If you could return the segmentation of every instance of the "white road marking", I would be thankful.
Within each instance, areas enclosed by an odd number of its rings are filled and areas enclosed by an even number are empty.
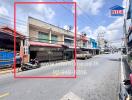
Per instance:
[[[60,100],[85,100],[76,95],[72,92],[70,92],[68,93],[61,98]]]
[[[0,98],[2,98],[7,96],[11,93],[8,92],[7,93],[1,94],[0,93]]]

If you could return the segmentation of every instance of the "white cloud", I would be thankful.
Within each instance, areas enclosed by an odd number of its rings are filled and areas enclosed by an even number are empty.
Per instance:
[[[85,32],[87,32],[87,34],[92,34],[92,31],[90,27],[89,26],[85,26],[87,27],[83,27],[85,28],[80,31]]]
[[[91,38],[96,39],[96,35],[92,29],[88,26],[84,27],[81,31],[80,29],[79,33],[85,32],[87,35],[87,37]]]
[[[83,29],[79,31],[82,32],[83,31],[87,33],[87,36],[92,38],[97,39],[97,37],[98,33],[103,32],[104,32],[104,38],[109,41],[117,41],[121,40],[121,39],[123,36],[123,18],[122,17],[118,18],[112,23],[107,26],[99,26],[97,29],[93,30],[88,26],[87,26]],[[115,42],[114,44],[116,44]]]
[[[83,12],[86,12],[88,15],[89,13],[93,15],[97,15],[102,7],[104,3],[103,0],[73,0],[73,1],[76,1],[80,8],[77,8],[78,12],[77,12],[80,15],[83,14]],[[80,9],[81,8],[81,9]]]
[[[120,18],[117,18],[114,22],[109,25],[108,25],[107,29],[109,30],[122,29],[121,27],[123,26],[123,17],[118,17]]]
[[[112,23],[105,27],[106,26],[100,26],[94,31],[96,35],[97,34],[100,32],[106,32],[104,34],[104,38],[108,40],[109,41],[115,41],[121,39],[123,36],[123,17],[120,17],[118,18]]]
[[[66,30],[69,30],[69,26],[68,25],[64,25],[64,27],[62,27]]]
[[[41,20],[48,22],[51,22],[52,21],[54,16],[55,16],[55,12],[49,5],[43,4],[34,4],[30,5],[21,5],[17,6],[17,18],[18,18],[21,17],[19,18],[26,20],[24,19],[28,16],[34,17]],[[38,0],[39,2],[43,2],[45,0]],[[31,0],[27,0],[29,1]]]
[[[50,20],[54,17],[55,13],[53,10],[54,9],[52,9],[46,5],[42,4],[38,4],[35,8],[37,11],[44,15],[45,18]]]
[[[9,12],[8,11],[5,7],[1,6],[0,9],[0,14],[4,15],[9,16]]]
[[[88,37],[95,39],[97,39],[98,33],[101,32],[105,32],[106,31],[106,27],[102,26],[100,26],[96,29],[94,30],[90,28],[92,27],[87,26],[85,27],[81,30],[79,31],[82,32],[86,32]]]
[[[101,33],[106,31],[106,27],[102,26],[99,26],[94,32],[95,34],[101,32]]]
[[[114,22],[107,26],[106,36],[104,37],[110,40],[118,40],[122,38],[123,36],[123,17],[119,17],[121,18],[116,19]]]
[[[82,34],[78,31],[78,27],[77,25],[76,30],[78,33],[76,34]],[[70,31],[75,32],[75,27],[72,27],[74,28]]]

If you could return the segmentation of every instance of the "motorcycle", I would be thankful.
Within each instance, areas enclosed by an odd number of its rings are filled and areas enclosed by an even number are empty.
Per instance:
[[[34,59],[30,59],[32,60],[28,63],[22,64],[21,67],[22,72],[23,71],[30,70],[38,68],[40,68],[40,64],[38,60],[36,58]]]
[[[119,100],[132,100],[132,88],[131,81],[129,80],[124,80],[123,83],[120,84],[120,91],[119,96]]]

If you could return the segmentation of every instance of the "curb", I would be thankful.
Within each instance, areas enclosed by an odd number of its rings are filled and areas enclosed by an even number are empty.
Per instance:
[[[121,76],[121,82],[123,82],[125,78],[124,73],[124,66],[123,59],[123,55],[121,55],[121,74],[120,72]]]
[[[7,68],[5,69],[1,69],[0,74],[3,74],[1,75],[13,72],[13,69],[11,68]]]
[[[10,68],[6,68],[8,69],[4,69],[0,70],[0,75],[5,75],[6,74],[13,73],[14,69]],[[18,69],[16,69],[17,71],[18,73]]]
[[[122,81],[125,80],[129,79],[130,69],[127,61],[126,60],[125,56],[122,56],[121,61],[121,79]]]

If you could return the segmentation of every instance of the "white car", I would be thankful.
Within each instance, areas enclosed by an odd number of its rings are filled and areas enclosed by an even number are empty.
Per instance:
[[[78,58],[76,59],[87,59],[92,57],[92,55],[87,51],[77,51],[76,57]]]

